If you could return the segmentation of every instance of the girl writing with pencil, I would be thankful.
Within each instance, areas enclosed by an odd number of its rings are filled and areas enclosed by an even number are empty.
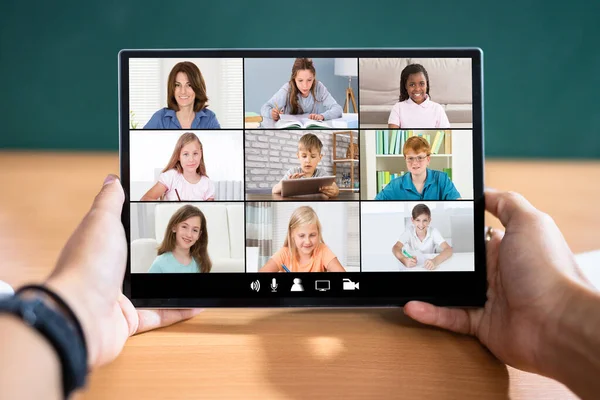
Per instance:
[[[215,192],[215,188],[213,183],[206,174],[206,169],[203,156],[203,148],[201,142],[194,133],[188,132],[182,135],[178,140],[171,157],[167,165],[160,175],[157,182],[140,200],[145,201],[167,200],[176,201],[188,200],[204,201],[209,201],[214,200]]]
[[[307,58],[297,58],[293,64],[291,76],[289,81],[283,85],[261,109],[261,115],[265,118],[269,118],[277,122],[280,118],[280,114],[308,114],[308,118],[321,121],[333,119],[342,117],[342,108],[331,95],[323,83],[316,80],[316,71],[311,59]]]
[[[207,273],[211,271],[212,263],[208,254],[208,236],[205,217],[199,208],[191,205],[184,205],[172,215],[167,225],[163,241],[157,251],[158,255],[149,269],[148,273]]]
[[[429,226],[431,219],[431,212],[428,206],[424,204],[418,204],[413,208],[411,218],[412,226],[408,227],[402,234],[392,249],[394,255],[406,268],[413,268],[423,260],[423,267],[428,270],[434,270],[443,262],[452,256],[453,252],[452,248],[442,236],[436,228]],[[412,252],[418,252],[424,254],[429,254],[440,253],[431,259],[419,260]]]
[[[289,221],[286,238],[283,247],[272,256],[259,272],[346,272],[335,255],[323,241],[321,224],[315,211],[310,206],[301,206],[292,213]]]

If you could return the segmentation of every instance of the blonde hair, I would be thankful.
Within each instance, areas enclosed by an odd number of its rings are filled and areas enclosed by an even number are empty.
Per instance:
[[[309,153],[312,149],[316,149],[320,155],[322,150],[323,145],[320,139],[316,135],[311,133],[307,133],[301,137],[298,143],[298,147],[303,146],[305,150],[309,151]]]
[[[295,267],[297,256],[297,250],[292,235],[293,230],[301,226],[311,224],[316,224],[317,228],[319,243],[324,243],[322,236],[322,228],[318,216],[314,210],[314,209],[309,206],[302,206],[295,209],[290,218],[288,226],[287,235],[283,246],[289,248],[292,255],[292,268]]]
[[[167,165],[162,172],[166,172],[172,169],[176,169],[181,175],[183,173],[183,169],[179,160],[181,151],[184,146],[191,142],[195,141],[199,144],[202,155],[199,165],[196,171],[200,176],[206,176],[206,169],[204,161],[204,153],[202,144],[199,139],[193,132],[187,132],[181,135],[176,144],[171,157]]]
[[[171,252],[175,249],[176,241],[176,233],[172,231],[177,227],[178,224],[192,217],[199,217],[201,222],[201,231],[198,239],[190,249],[190,255],[194,258],[200,269],[198,272],[207,273],[211,271],[212,265],[207,249],[208,243],[208,235],[206,223],[206,218],[199,208],[191,205],[185,205],[181,207],[172,215],[166,228],[164,238],[157,252],[159,256],[167,252]]]
[[[408,138],[405,143],[403,147],[403,155],[406,156],[407,150],[411,150],[418,154],[419,152],[424,151],[428,157],[431,153],[431,149],[430,145],[427,140],[422,137],[418,136],[413,136]]]

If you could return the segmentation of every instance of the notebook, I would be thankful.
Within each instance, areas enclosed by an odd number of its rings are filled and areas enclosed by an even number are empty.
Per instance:
[[[308,118],[309,114],[295,115],[285,114],[281,114],[279,120],[275,124],[275,128],[298,128],[302,129],[315,128],[331,128],[331,124],[326,121],[319,121]]]

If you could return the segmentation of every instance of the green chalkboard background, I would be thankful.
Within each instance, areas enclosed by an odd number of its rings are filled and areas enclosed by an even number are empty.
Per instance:
[[[180,0],[176,2],[111,0],[97,1],[45,1],[0,0],[0,148],[35,149],[118,150],[117,77],[117,53],[121,48],[336,47],[409,47],[476,46],[484,49],[486,155],[494,157],[575,158],[600,158],[600,0],[540,1],[436,1],[332,1],[270,2]]]

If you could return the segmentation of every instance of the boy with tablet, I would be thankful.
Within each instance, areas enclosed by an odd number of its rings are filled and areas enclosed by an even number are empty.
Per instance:
[[[317,167],[322,158],[322,152],[323,145],[321,141],[315,134],[307,133],[301,137],[298,143],[298,150],[296,155],[301,166],[290,168],[286,173],[281,181],[275,185],[272,190],[272,194],[281,194],[282,190],[282,181],[286,179],[314,178],[319,177],[325,177],[329,175],[323,170]],[[330,198],[335,197],[339,195],[339,188],[334,181],[331,186],[325,186],[321,188],[321,192]]]

